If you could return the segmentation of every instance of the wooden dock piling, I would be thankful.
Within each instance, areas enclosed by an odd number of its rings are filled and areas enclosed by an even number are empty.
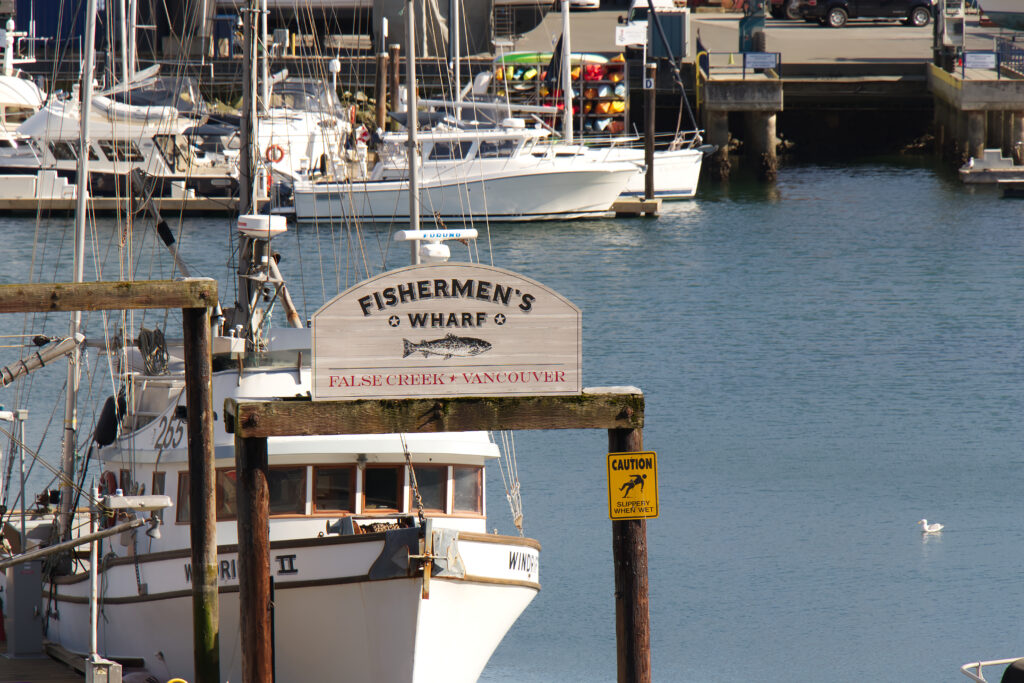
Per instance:
[[[615,594],[618,683],[645,683],[651,680],[648,565],[645,519],[612,520],[613,557],[615,572]],[[643,450],[642,429],[608,429],[609,453],[639,452]]]

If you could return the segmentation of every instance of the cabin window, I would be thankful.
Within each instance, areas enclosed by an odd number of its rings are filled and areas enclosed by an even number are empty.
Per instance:
[[[462,141],[460,142],[434,142],[431,148],[428,158],[430,160],[456,160],[465,158],[472,145],[472,141]]]
[[[165,472],[154,471],[152,478],[152,484],[151,493],[154,495],[165,495],[166,476]],[[163,522],[163,509],[155,511],[157,517]]]
[[[333,511],[354,511],[353,505],[355,494],[355,467],[316,467],[314,477],[314,512]]]
[[[236,502],[236,478],[234,469],[220,469],[215,472],[215,504],[216,516],[218,521],[236,518],[237,513]],[[180,472],[178,480],[178,491],[175,503],[176,509],[176,523],[190,523],[190,481],[189,472]],[[162,478],[164,473],[158,473]]]
[[[52,155],[57,161],[72,160],[77,160],[78,157],[77,150],[70,142],[64,141],[51,141],[48,145]]]
[[[153,495],[161,495],[165,494],[166,472],[153,472],[152,483],[152,487],[151,491]]]
[[[268,477],[269,499],[269,515],[305,514],[306,467],[274,467],[269,470]]]
[[[495,141],[489,140],[481,140],[478,154],[480,158],[500,158],[511,157],[518,144],[517,140],[509,139]]]
[[[444,466],[440,467],[416,466],[414,470],[416,483],[421,497],[424,510],[444,513],[446,508],[447,492],[448,468]],[[414,491],[410,491],[411,496],[409,509],[415,509],[417,504]]]
[[[215,502],[217,519],[234,519],[237,515],[237,487],[235,470],[231,469],[216,470],[215,477],[216,495]]]
[[[100,140],[98,143],[103,153],[108,159],[118,161],[130,161],[128,162],[142,161],[143,157],[134,141],[126,140],[119,141],[111,140]]]
[[[118,485],[125,495],[139,495],[133,489],[133,484],[130,470],[126,469],[121,469],[119,472],[119,481]]]
[[[5,115],[5,119],[8,125],[15,124],[19,124],[27,120],[31,115],[35,113],[34,109],[30,107],[23,107],[15,105],[6,107]]]
[[[363,502],[363,512],[382,510],[399,510],[400,493],[404,483],[404,467],[389,466],[391,467],[366,467],[364,471]]]
[[[470,512],[482,514],[482,468],[455,466],[453,470],[454,512]]]

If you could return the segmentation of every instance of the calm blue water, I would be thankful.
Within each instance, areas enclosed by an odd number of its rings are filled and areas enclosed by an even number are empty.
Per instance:
[[[659,453],[660,518],[648,524],[654,679],[661,681],[926,681],[962,679],[956,668],[966,661],[1024,655],[1024,623],[1015,612],[1024,599],[1019,573],[1024,557],[1021,505],[1024,381],[1024,203],[969,189],[927,165],[877,162],[852,166],[783,168],[771,189],[742,182],[704,188],[696,201],[673,205],[658,219],[491,226],[494,263],[524,273],[562,292],[583,310],[585,385],[639,385],[647,396],[645,446]],[[542,542],[542,591],[493,656],[482,681],[613,681],[616,676],[612,563],[605,476],[605,432],[525,432],[516,435],[527,534]],[[360,262],[346,235],[304,227],[278,242],[295,294],[308,313],[346,284],[346,265]],[[226,265],[229,226],[225,220],[189,219],[183,236],[185,258],[233,292]],[[25,280],[35,221],[1,218],[9,264],[3,281]],[[511,531],[498,469],[488,473],[491,526]],[[69,261],[70,243],[57,250],[65,221],[42,223],[48,246],[46,279],[54,279],[54,261]],[[377,270],[388,236],[366,232],[364,242]],[[135,260],[139,275],[166,276],[165,258]],[[947,525],[941,536],[923,538],[915,522],[923,516]],[[407,248],[391,246],[387,264],[404,265]],[[104,251],[104,274],[117,277],[117,257]],[[99,373],[90,385],[99,399],[111,392]],[[109,221],[97,227],[101,244],[117,233]],[[47,415],[54,402],[36,398],[33,412]],[[45,327],[56,335],[67,327],[61,317]],[[54,389],[37,379],[34,396]],[[44,381],[60,388],[62,371]]]

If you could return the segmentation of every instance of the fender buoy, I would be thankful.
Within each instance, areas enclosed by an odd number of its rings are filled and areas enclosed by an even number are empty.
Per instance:
[[[265,154],[265,158],[268,163],[278,163],[284,159],[285,153],[282,147],[277,144],[271,144],[266,149]]]

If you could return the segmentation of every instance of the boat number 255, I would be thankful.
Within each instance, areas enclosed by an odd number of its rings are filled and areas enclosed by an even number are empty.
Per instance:
[[[176,448],[181,444],[184,434],[184,426],[181,420],[174,419],[168,420],[168,416],[161,416],[158,423],[157,432],[154,443],[154,449]]]

